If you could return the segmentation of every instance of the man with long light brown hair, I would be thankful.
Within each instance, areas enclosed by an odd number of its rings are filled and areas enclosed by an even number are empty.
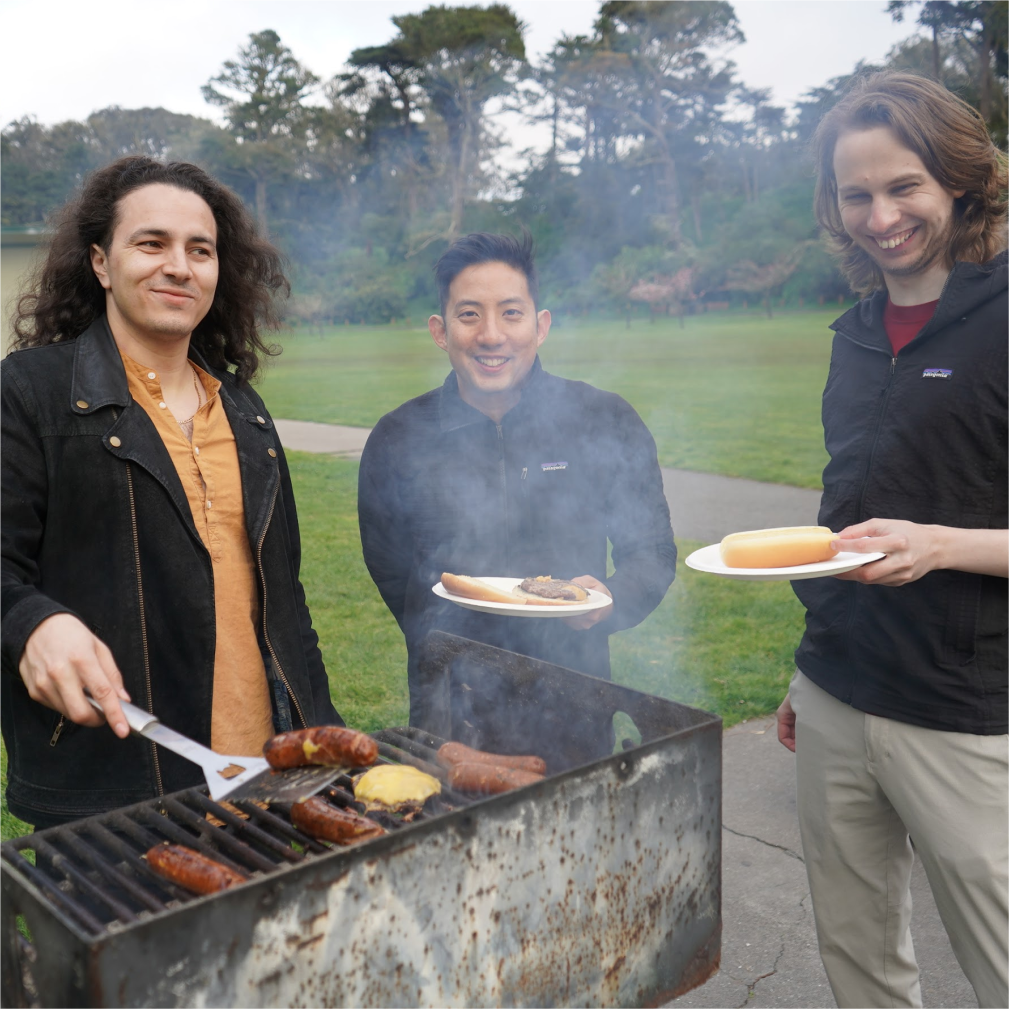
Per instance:
[[[866,297],[832,326],[836,333],[822,411],[828,453],[819,523],[839,531],[839,549],[886,555],[844,576],[793,583],[808,612],[790,691],[778,711],[778,738],[796,753],[800,826],[823,962],[839,1006],[920,1006],[922,993],[910,934],[912,846],[922,860],[952,947],[982,1006],[1009,1005],[1007,986],[1007,575],[1007,339],[1006,162],[977,113],[938,84],[911,74],[884,71],[858,80],[818,127],[816,211],[852,287]]]

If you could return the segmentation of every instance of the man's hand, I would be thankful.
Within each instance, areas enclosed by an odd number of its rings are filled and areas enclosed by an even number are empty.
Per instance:
[[[130,731],[118,699],[129,701],[129,696],[123,686],[122,678],[110,651],[78,618],[66,613],[59,613],[48,618],[38,625],[28,639],[19,664],[19,671],[31,698],[59,712],[75,723],[90,726],[102,725],[103,717],[90,704],[83,693],[86,686],[105,713],[105,719],[119,737],[126,738]]]
[[[790,697],[787,693],[776,712],[778,740],[790,751],[795,752],[795,725],[796,717],[790,702]]]
[[[835,577],[875,585],[898,586],[917,580],[937,566],[938,558],[931,527],[901,520],[872,519],[866,522],[847,527],[838,534],[839,551],[862,553],[883,552],[888,556]]]
[[[593,626],[611,615],[613,608],[612,604],[583,614],[564,618],[564,623],[576,630],[585,630]],[[612,598],[612,594],[604,584],[588,574],[571,579],[571,581],[583,587],[601,592]]]

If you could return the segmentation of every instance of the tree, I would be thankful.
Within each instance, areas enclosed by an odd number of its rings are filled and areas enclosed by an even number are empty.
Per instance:
[[[800,266],[803,257],[816,243],[810,240],[799,243],[773,261],[761,264],[756,263],[751,260],[739,260],[729,268],[726,289],[760,294],[763,300],[768,318],[772,318],[771,294],[774,289],[782,286]]]
[[[413,87],[421,90],[430,108],[441,118],[447,131],[450,209],[444,237],[453,242],[460,234],[466,199],[480,173],[480,163],[488,142],[485,112],[488,101],[512,90],[525,57],[522,35],[524,27],[507,6],[495,3],[488,7],[429,7],[421,13],[392,17],[400,34],[386,46],[354,51],[351,59],[357,66],[371,66],[381,71],[396,87],[408,123]]]
[[[734,13],[729,3],[700,0],[691,3],[612,0],[603,4],[596,28],[599,39],[598,55],[612,61],[612,52],[623,66],[621,85],[613,110],[625,125],[626,133],[634,132],[645,142],[642,154],[655,164],[656,223],[664,230],[670,248],[681,245],[680,210],[681,197],[677,161],[696,154],[694,139],[707,136],[732,86],[730,66],[714,67],[703,50],[744,40]]]
[[[917,23],[932,33],[932,73],[936,80],[943,80],[940,40],[944,38],[960,40],[966,44],[973,55],[971,74],[976,89],[976,105],[983,119],[990,124],[1004,105],[1004,89],[1001,93],[1000,109],[995,107],[996,81],[1006,81],[1007,67],[1007,6],[1004,0],[961,0],[955,3],[948,0],[926,0],[920,2]],[[896,22],[902,21],[907,8],[911,6],[910,0],[890,0],[887,9]]]
[[[290,169],[296,158],[295,149],[305,136],[307,121],[302,100],[318,82],[318,78],[297,61],[274,30],[251,33],[249,45],[239,50],[239,61],[226,61],[220,74],[212,78],[201,90],[206,101],[222,108],[230,131],[238,143],[237,160],[254,182],[256,214],[263,232],[267,233],[267,185]]]

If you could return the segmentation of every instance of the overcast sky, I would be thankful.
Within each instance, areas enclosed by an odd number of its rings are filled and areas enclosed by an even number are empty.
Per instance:
[[[0,124],[28,114],[47,124],[86,117],[92,111],[112,105],[130,108],[159,105],[176,112],[218,118],[218,111],[204,104],[199,88],[245,43],[250,33],[272,27],[298,59],[324,80],[339,72],[352,49],[387,42],[395,33],[391,15],[425,10],[431,0],[178,0],[171,4],[117,0],[94,3],[51,0],[0,0],[0,27],[4,40],[4,55],[0,65]],[[880,61],[892,45],[913,33],[911,24],[895,24],[885,11],[885,0],[738,0],[733,4],[747,41],[727,54],[737,63],[739,78],[750,88],[770,87],[775,103],[789,105],[807,89],[848,71],[860,60]],[[511,0],[509,5],[527,25],[527,53],[534,59],[547,51],[561,34],[589,33],[600,4],[586,0]]]

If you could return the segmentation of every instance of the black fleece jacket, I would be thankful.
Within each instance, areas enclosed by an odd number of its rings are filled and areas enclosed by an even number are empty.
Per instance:
[[[409,402],[382,418],[368,439],[360,467],[359,514],[365,561],[380,592],[407,637],[412,725],[425,725],[427,693],[418,673],[422,641],[429,630],[438,629],[600,677],[609,678],[608,634],[638,624],[659,604],[675,575],[676,552],[654,441],[633,408],[618,396],[543,372],[537,359],[520,401],[498,424],[460,399],[454,372],[441,387]],[[615,600],[612,616],[589,630],[575,632],[556,619],[525,619],[476,613],[435,597],[431,589],[445,571],[467,575],[569,578],[589,574],[606,583]],[[612,545],[613,574],[607,578],[607,539]]]
[[[168,451],[144,410],[131,399],[122,362],[104,316],[75,340],[16,352],[2,362],[2,676],[2,729],[8,755],[8,803],[13,813],[36,825],[102,812],[203,781],[199,767],[134,736],[121,741],[108,729],[76,726],[30,698],[17,670],[26,640],[42,619],[59,612],[75,613],[111,649],[132,700],[184,735],[209,746],[216,632],[212,563],[193,522],[190,506]],[[329,697],[328,682],[299,578],[300,540],[291,483],[284,454],[263,402],[249,386],[239,387],[231,374],[211,369],[194,353],[194,359],[222,382],[220,394],[238,450],[246,524],[260,585],[260,643],[273,694],[275,722],[278,728],[340,721]]]
[[[967,528],[1007,529],[1007,258],[1004,252],[986,264],[956,263],[931,321],[894,358],[882,322],[887,292],[877,292],[842,316],[832,327],[836,332],[823,403],[825,441],[830,460],[823,474],[824,490],[818,521],[834,530],[875,517]],[[828,578],[792,583],[806,610],[806,632],[795,655],[802,672],[830,694],[862,711],[929,728],[986,735],[1007,732],[1007,579],[940,569],[901,587],[871,586]]]

